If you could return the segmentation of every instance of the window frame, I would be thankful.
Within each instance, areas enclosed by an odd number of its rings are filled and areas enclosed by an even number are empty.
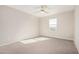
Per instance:
[[[55,15],[54,17],[49,18],[48,24],[49,22],[48,27],[49,25],[49,30],[53,32],[57,32],[58,24],[58,19]],[[54,18],[56,18],[56,25],[55,30],[52,30],[50,26],[50,20]],[[54,23],[54,25],[55,25],[55,24]]]

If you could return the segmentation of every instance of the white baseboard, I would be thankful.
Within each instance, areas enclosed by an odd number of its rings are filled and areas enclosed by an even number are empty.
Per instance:
[[[67,40],[75,40],[72,38],[67,38],[65,37],[53,36],[41,35],[39,36],[42,36],[51,38],[55,38]]]
[[[31,36],[30,38],[27,38],[27,36],[22,37],[24,38],[13,40],[14,41],[10,40],[12,41],[2,42],[0,45],[1,46],[3,46],[11,44],[18,42],[22,40],[34,38],[38,37],[40,35],[33,35],[35,36]]]

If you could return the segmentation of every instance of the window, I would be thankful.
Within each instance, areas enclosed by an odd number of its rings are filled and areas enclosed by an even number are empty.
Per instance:
[[[49,29],[52,31],[56,31],[57,29],[57,19],[58,18],[54,17],[50,19],[49,20]]]

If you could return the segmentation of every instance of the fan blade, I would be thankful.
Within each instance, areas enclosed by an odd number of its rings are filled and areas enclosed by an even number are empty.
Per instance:
[[[43,12],[48,13],[48,12],[44,10]]]

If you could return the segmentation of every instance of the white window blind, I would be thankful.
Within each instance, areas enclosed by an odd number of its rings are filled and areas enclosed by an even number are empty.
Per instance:
[[[57,19],[58,18],[54,17],[50,19],[49,20],[49,26],[50,30],[55,31],[57,30]]]

